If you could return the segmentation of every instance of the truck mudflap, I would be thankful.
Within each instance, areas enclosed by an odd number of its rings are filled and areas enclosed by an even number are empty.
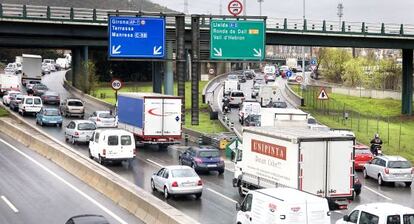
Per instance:
[[[328,198],[329,209],[332,210],[344,210],[348,209],[348,204],[349,206],[350,202],[349,200],[344,198],[340,199],[336,198]]]

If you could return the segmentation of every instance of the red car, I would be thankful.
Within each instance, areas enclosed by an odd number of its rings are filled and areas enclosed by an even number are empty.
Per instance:
[[[355,159],[354,166],[355,170],[363,170],[365,164],[373,159],[373,156],[371,152],[369,147],[365,145],[361,144],[357,144],[355,147]]]

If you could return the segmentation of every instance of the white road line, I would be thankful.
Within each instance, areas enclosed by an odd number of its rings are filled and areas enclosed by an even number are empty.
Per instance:
[[[375,194],[377,194],[377,195],[382,197],[388,200],[392,201],[392,199],[374,190],[366,186],[363,186],[363,187],[372,192]]]
[[[4,202],[9,206],[11,210],[13,210],[14,213],[18,213],[19,212],[17,208],[4,196],[2,195],[1,197]]]
[[[223,198],[224,198],[234,203],[236,203],[238,202],[234,200],[216,191],[210,188],[207,188],[205,189],[220,196]]]
[[[159,167],[164,167],[164,166],[150,159],[146,159],[147,161]]]
[[[125,224],[127,224],[127,222],[110,210],[79,189],[49,169],[31,157],[15,147],[2,139],[0,139],[0,141],[29,160],[53,176],[72,189],[91,202],[101,209],[109,215],[120,223]]]

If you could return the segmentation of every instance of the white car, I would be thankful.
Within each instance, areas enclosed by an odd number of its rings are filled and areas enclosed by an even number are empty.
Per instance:
[[[73,120],[66,126],[65,133],[65,141],[69,141],[73,144],[77,143],[78,142],[89,142],[93,134],[96,129],[94,122],[87,120]]]
[[[43,104],[41,98],[37,96],[24,96],[24,97],[19,105],[19,107],[18,112],[23,116],[28,113],[32,113],[35,114],[39,112],[43,106]]]
[[[120,129],[97,129],[94,133],[92,138],[89,144],[89,157],[92,159],[97,159],[98,162],[103,165],[107,162],[119,162],[131,160],[135,157],[135,142],[133,134],[127,131]]]
[[[244,101],[245,97],[243,92],[238,90],[236,91],[232,91],[229,96],[230,98],[230,103],[229,101],[230,106],[234,106],[239,107],[240,104]]]
[[[366,204],[360,205],[354,208],[349,214],[344,216],[343,219],[338,220],[335,224],[346,224],[350,223],[367,224],[410,224],[414,223],[414,209],[397,204],[391,203],[372,203],[370,204]]]
[[[202,196],[203,184],[201,179],[195,171],[191,167],[178,165],[176,166],[167,166],[162,168],[157,172],[152,175],[151,180],[151,187],[153,191],[157,190],[163,192],[164,198],[168,199],[170,196],[177,195],[195,195],[197,199]]]
[[[116,116],[112,115],[110,111],[96,111],[92,113],[92,114],[89,118],[89,120],[94,122],[95,123],[97,128],[104,127],[117,127],[117,120]]]
[[[379,185],[384,185],[387,183],[404,182],[406,187],[410,187],[412,183],[413,177],[413,169],[411,163],[406,159],[400,156],[387,156],[378,156],[369,162],[364,165],[363,174],[365,178],[372,178],[377,179]]]
[[[32,89],[34,85],[38,84],[42,84],[41,81],[37,80],[29,80],[26,85],[26,91],[29,91],[29,93]]]
[[[8,106],[10,103],[10,97],[21,93],[18,91],[7,91],[5,95],[3,95],[2,100],[3,100],[3,104],[6,106]]]

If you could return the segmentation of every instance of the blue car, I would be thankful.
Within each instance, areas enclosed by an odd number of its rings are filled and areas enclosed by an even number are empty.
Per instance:
[[[182,165],[187,165],[192,167],[196,172],[201,171],[217,171],[221,174],[224,173],[225,168],[224,161],[221,157],[218,149],[213,147],[205,146],[195,147],[197,146],[192,146],[179,156],[179,163]]]
[[[62,126],[63,119],[58,109],[54,108],[42,108],[36,115],[36,123],[42,126],[45,125],[55,125],[59,127],[63,127]]]

